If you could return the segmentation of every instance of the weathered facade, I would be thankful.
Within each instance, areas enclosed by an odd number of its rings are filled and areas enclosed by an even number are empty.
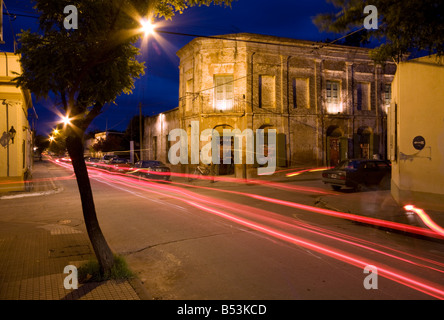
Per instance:
[[[167,124],[168,129],[176,126],[185,130],[190,137],[192,121],[198,121],[200,133],[206,129],[214,129],[221,133],[223,129],[238,130],[276,129],[277,134],[277,165],[281,167],[302,165],[307,166],[333,165],[346,158],[386,157],[386,108],[390,100],[390,85],[396,70],[395,64],[388,62],[383,66],[375,65],[370,58],[368,49],[347,46],[329,45],[306,41],[251,34],[234,34],[213,38],[197,38],[178,51],[180,67],[179,107],[174,110],[174,124]],[[153,149],[153,136],[164,137],[167,133],[157,134],[152,120],[147,120],[145,146],[149,150]],[[236,175],[245,174],[246,166],[236,165]],[[158,159],[166,159],[166,153],[157,153]],[[229,169],[225,168],[225,173],[232,173]]]
[[[168,153],[171,143],[168,139],[169,132],[177,128],[180,128],[179,113],[179,108],[173,109],[155,116],[145,118],[145,128],[143,140],[144,149],[143,150],[143,159],[147,159],[158,160],[168,164]]]

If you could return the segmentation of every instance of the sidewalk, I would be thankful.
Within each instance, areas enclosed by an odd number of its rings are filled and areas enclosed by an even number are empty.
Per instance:
[[[30,187],[28,191],[21,191],[4,193],[0,193],[0,199],[9,199],[29,197],[47,195],[55,194],[63,191],[63,187],[58,182],[56,185],[56,178],[52,172],[51,173],[53,166],[47,161],[35,161],[32,172],[32,176],[29,182]]]
[[[94,257],[93,251],[83,223],[66,220],[62,220],[55,224],[45,224],[37,222],[25,222],[8,219],[8,201],[16,203],[22,198],[37,197],[47,197],[50,202],[54,195],[63,191],[62,185],[57,176],[57,168],[47,161],[35,162],[33,174],[34,188],[29,192],[17,192],[0,196],[0,211],[5,219],[0,225],[0,300],[149,300],[150,297],[138,279],[116,281],[112,280],[102,282],[79,284],[78,289],[65,289],[64,281],[68,274],[64,274],[64,266],[73,265],[78,267]]]

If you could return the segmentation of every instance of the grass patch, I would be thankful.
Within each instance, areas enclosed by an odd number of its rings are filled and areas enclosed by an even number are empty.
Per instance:
[[[78,268],[78,278],[80,283],[93,282],[98,282],[110,280],[125,280],[130,279],[135,277],[134,273],[129,269],[127,263],[123,257],[118,255],[114,255],[114,265],[110,271],[102,275],[100,272],[100,266],[97,260],[94,259],[90,260],[86,263]]]

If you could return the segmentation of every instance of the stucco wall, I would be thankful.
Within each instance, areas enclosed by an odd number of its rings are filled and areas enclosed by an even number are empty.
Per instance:
[[[28,109],[31,105],[30,96],[29,92],[24,91],[17,87],[12,81],[16,76],[13,72],[21,73],[19,60],[19,56],[12,53],[2,53],[0,56],[0,136],[2,139],[2,145],[0,145],[0,180],[4,182],[0,188],[0,192],[5,191],[18,191],[24,188],[23,182],[24,176],[26,171],[31,169],[32,164],[31,153],[31,130],[27,119],[28,113]],[[8,140],[8,132],[12,126],[16,132],[13,143],[11,139]]]
[[[417,201],[434,198],[444,200],[444,149],[444,65],[437,64],[436,58],[432,56],[413,60],[399,64],[392,91],[394,92],[392,108],[397,107],[397,150],[393,150],[397,157],[392,166],[395,197],[402,202],[412,200]],[[416,136],[422,136],[425,140],[425,147],[421,150],[414,149],[413,141]]]

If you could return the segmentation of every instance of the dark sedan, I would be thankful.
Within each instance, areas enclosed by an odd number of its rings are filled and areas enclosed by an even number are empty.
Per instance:
[[[128,173],[140,177],[167,181],[171,180],[170,168],[160,161],[150,160],[145,161],[139,161],[130,169]]]
[[[108,164],[109,164],[109,169],[110,171],[124,173],[131,169],[131,164],[129,160],[130,159],[119,158],[111,160]]]
[[[330,184],[334,190],[338,190],[344,187],[352,188],[357,191],[362,190],[363,187],[377,186],[386,189],[390,187],[391,171],[391,167],[390,162],[382,160],[360,159],[343,160],[339,165],[322,173],[322,181],[326,184]]]

